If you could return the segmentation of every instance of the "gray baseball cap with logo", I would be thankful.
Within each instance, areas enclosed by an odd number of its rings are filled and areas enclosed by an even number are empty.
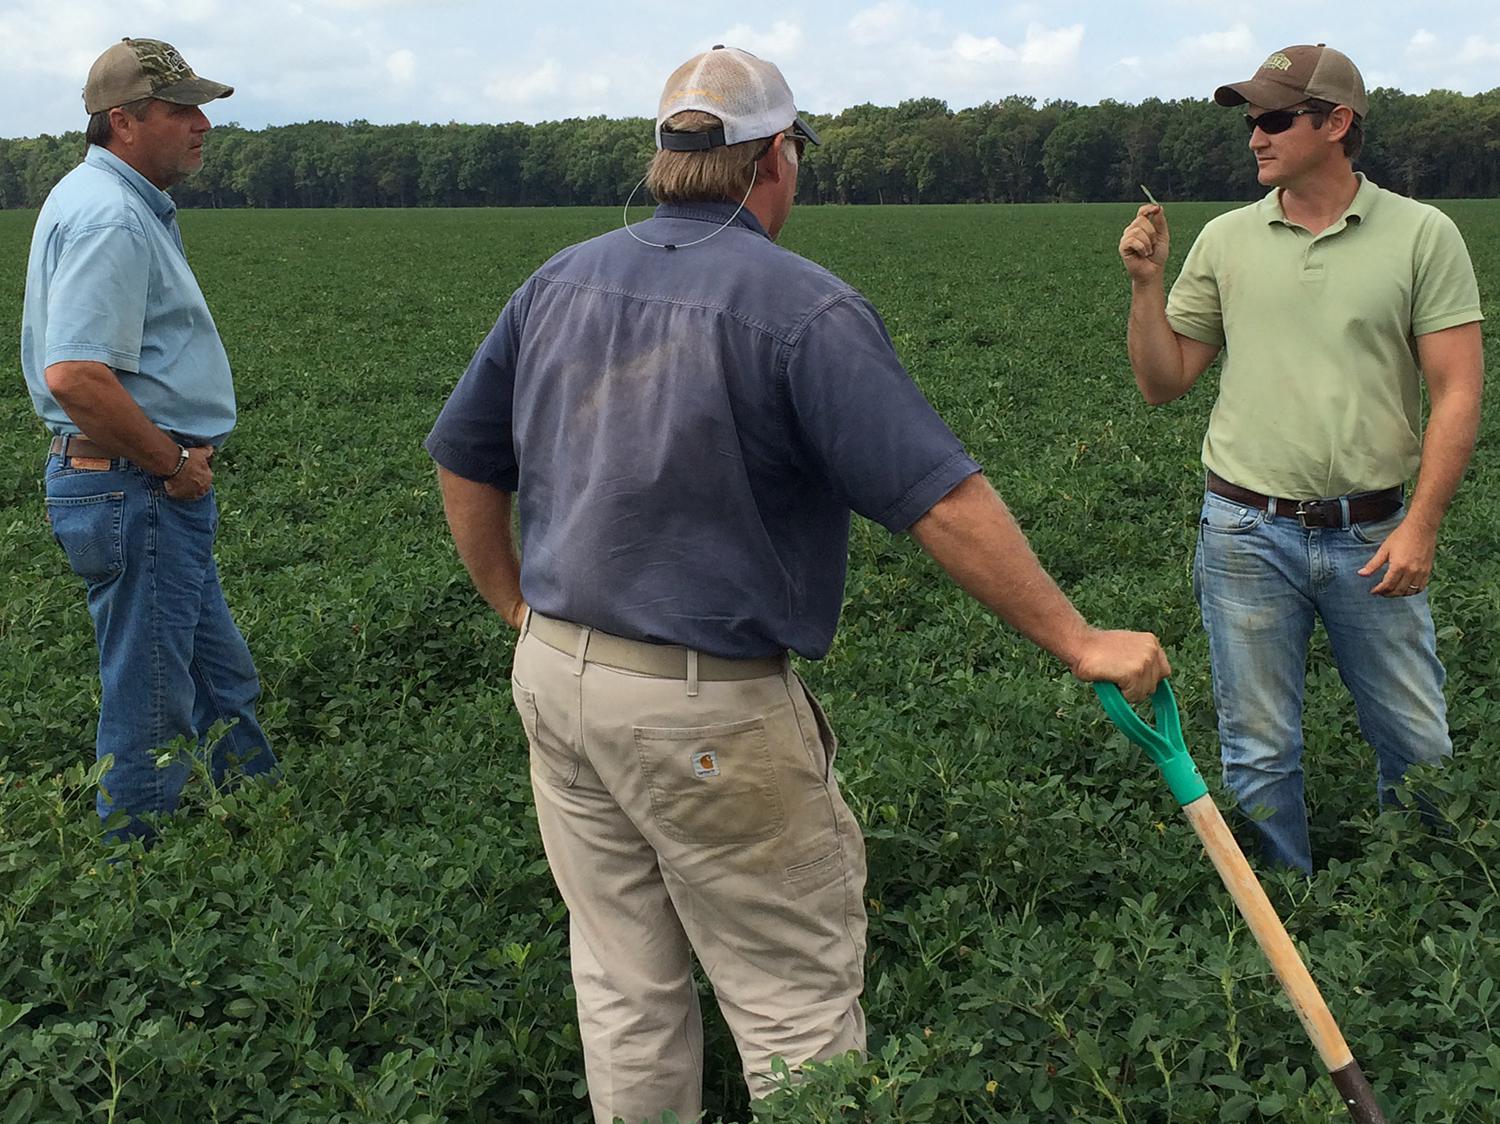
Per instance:
[[[1215,92],[1215,101],[1223,107],[1249,103],[1271,110],[1286,109],[1308,99],[1316,99],[1350,107],[1362,119],[1368,111],[1368,100],[1362,76],[1351,60],[1341,52],[1324,44],[1289,46],[1269,56],[1253,77],[1245,81],[1221,86]]]
[[[102,53],[91,67],[83,92],[86,111],[92,115],[145,97],[183,105],[199,105],[233,94],[233,87],[198,77],[174,47],[160,40],[141,38],[125,38]]]

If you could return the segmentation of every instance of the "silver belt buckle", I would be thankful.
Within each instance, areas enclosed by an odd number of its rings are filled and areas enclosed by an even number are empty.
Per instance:
[[[1307,521],[1308,515],[1311,514],[1311,509],[1317,505],[1319,501],[1299,501],[1294,513],[1298,519],[1300,526],[1304,529],[1310,529],[1310,525]]]

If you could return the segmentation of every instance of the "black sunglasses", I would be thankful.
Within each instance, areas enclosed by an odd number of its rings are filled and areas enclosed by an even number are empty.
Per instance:
[[[1325,111],[1311,108],[1301,108],[1293,110],[1273,110],[1254,117],[1244,113],[1244,120],[1249,131],[1253,133],[1256,128],[1268,135],[1279,134],[1291,128],[1297,118],[1304,115],[1325,116]]]
[[[799,164],[804,154],[808,138],[801,134],[788,131],[780,134],[786,142],[792,143],[795,148]],[[761,159],[770,151],[775,138],[773,137],[767,139],[762,147],[753,158],[752,163],[757,162]]]

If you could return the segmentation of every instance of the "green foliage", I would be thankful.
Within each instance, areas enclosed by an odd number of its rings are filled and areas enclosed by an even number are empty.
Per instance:
[[[216,792],[199,777],[154,851],[104,848],[92,810],[96,664],[82,594],[45,530],[38,477],[44,442],[11,354],[0,398],[0,1086],[0,1121],[579,1121],[587,1119],[561,909],[536,837],[521,729],[508,700],[509,634],[470,590],[449,542],[421,436],[512,288],[559,246],[615,226],[614,210],[185,213],[184,236],[236,368],[243,422],[219,459],[222,577],[265,679],[264,719],[287,771],[283,784]],[[959,594],[909,541],[856,525],[844,625],[830,658],[803,670],[840,728],[843,787],[868,836],[870,1058],[830,1061],[759,1108],[763,1121],[1332,1121],[1343,1113],[1300,1028],[1170,797],[1142,756],[1110,729],[1090,692]],[[1170,648],[1188,743],[1213,784],[1216,747],[1206,655],[1187,581],[1210,385],[1160,411],[1139,404],[1122,351],[1127,293],[1114,248],[1134,205],[807,210],[793,214],[785,242],[842,274],[874,298],[908,367],[1005,494],[1043,559],[1093,620],[1158,629]],[[1435,835],[1402,814],[1374,815],[1372,759],[1324,651],[1315,652],[1307,702],[1309,788],[1320,867],[1311,882],[1269,874],[1265,883],[1393,1120],[1483,1124],[1500,1098],[1500,917],[1500,607],[1491,421],[1444,532],[1435,601],[1458,756],[1450,769],[1413,778],[1447,826]],[[709,1016],[710,1118],[749,1116],[728,1031]],[[1453,203],[1486,292],[1500,291],[1500,207]],[[0,214],[0,260],[20,278],[31,216]],[[1172,212],[1180,248],[1218,208],[1187,205]],[[0,290],[0,320],[18,321],[20,281]],[[941,107],[916,103],[913,121],[944,121]]]
[[[887,107],[864,104],[810,118],[824,141],[805,155],[798,187],[802,202],[877,203],[1139,201],[1139,183],[1150,184],[1163,201],[1247,199],[1258,194],[1240,113],[1203,98],[1080,106],[1013,95],[956,111],[937,98],[915,98]],[[540,123],[396,125],[315,121],[250,131],[231,124],[215,129],[206,146],[204,169],[172,192],[182,207],[363,207],[621,204],[646,170],[654,147],[650,119],[593,117]],[[1439,89],[1418,96],[1379,88],[1372,91],[1366,150],[1358,165],[1382,185],[1428,199],[1500,196],[1500,90],[1469,96]],[[0,208],[38,207],[53,184],[75,164],[84,148],[82,133],[0,141]]]

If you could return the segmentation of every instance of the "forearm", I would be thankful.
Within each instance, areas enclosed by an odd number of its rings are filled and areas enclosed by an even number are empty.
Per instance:
[[[1129,359],[1137,385],[1144,399],[1152,406],[1177,399],[1188,390],[1193,380],[1187,374],[1179,341],[1166,316],[1164,288],[1159,277],[1146,282],[1132,282],[1127,338]]]
[[[498,614],[514,627],[519,627],[525,606],[520,590],[519,563],[511,528],[511,494],[503,490],[461,477],[439,466],[438,471],[445,513],[457,550],[477,591]]]
[[[976,473],[958,486],[911,527],[912,536],[964,590],[1023,635],[1074,669],[1090,627],[1038,561],[1006,505],[983,476]]]
[[[78,361],[54,364],[46,369],[45,375],[48,387],[58,404],[84,434],[114,455],[128,459],[150,472],[161,475],[170,474],[179,462],[179,446],[146,416],[110,368],[103,363]]]
[[[1466,471],[1477,437],[1480,415],[1480,395],[1450,393],[1433,403],[1423,441],[1421,466],[1408,508],[1407,519],[1435,533]]]

